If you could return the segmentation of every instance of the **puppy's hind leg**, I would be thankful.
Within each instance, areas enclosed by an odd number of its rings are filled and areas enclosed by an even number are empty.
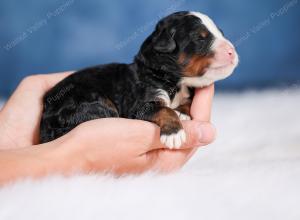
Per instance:
[[[50,112],[50,108],[46,108],[41,122],[40,131],[40,143],[48,142],[58,138],[69,132],[77,126],[82,123],[88,121],[101,118],[119,117],[118,111],[114,104],[108,99],[103,97],[99,97],[94,101],[83,102],[76,105],[72,102],[72,104],[68,103],[59,109],[59,114],[56,112]]]

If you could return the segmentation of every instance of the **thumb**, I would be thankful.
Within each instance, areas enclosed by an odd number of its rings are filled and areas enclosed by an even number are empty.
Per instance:
[[[90,146],[101,143],[104,146],[117,146],[120,148],[124,147],[128,150],[131,150],[137,153],[141,154],[158,149],[167,149],[167,147],[160,142],[160,128],[153,123],[144,121],[116,118],[108,118],[104,119],[99,119],[86,122],[80,125],[70,133],[75,133],[76,138],[78,141]],[[215,134],[215,129],[210,123],[191,120],[193,121],[183,121],[183,125],[187,138],[185,144],[180,148],[191,148],[209,144],[214,140]]]
[[[216,130],[214,126],[211,124],[207,122],[202,122],[194,120],[190,121],[185,121],[183,122],[183,126],[187,136],[187,140],[185,144],[184,144],[182,148],[190,148],[197,147],[209,144],[213,142],[215,138],[216,134]]]

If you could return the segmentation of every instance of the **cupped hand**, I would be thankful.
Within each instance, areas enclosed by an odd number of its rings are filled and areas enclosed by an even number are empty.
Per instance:
[[[144,121],[115,118],[98,119],[86,122],[78,126],[69,133],[58,139],[39,146],[53,149],[55,159],[67,165],[63,166],[68,168],[61,172],[67,173],[73,170],[81,170],[85,172],[94,171],[111,171],[118,174],[135,173],[140,173],[152,169],[160,171],[171,171],[182,167],[195,152],[197,147],[209,144],[214,140],[215,134],[215,130],[209,122],[210,118],[212,101],[214,93],[214,85],[196,91],[191,110],[193,121],[183,121],[184,128],[187,134],[187,141],[181,150],[169,150],[160,143],[159,134],[159,128],[155,124]],[[39,128],[40,120],[42,112],[42,98],[45,92],[72,72],[66,72],[66,73],[43,75],[30,76],[23,80],[0,112],[0,149],[13,149],[27,147],[38,144]]]

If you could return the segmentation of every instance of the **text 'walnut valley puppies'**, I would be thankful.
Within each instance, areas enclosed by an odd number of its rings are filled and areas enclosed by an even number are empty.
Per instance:
[[[40,142],[44,143],[55,139],[65,134],[78,125],[86,121],[100,118],[117,117],[145,120],[157,124],[161,130],[161,142],[170,148],[178,148],[185,142],[186,136],[180,120],[189,120],[191,103],[194,93],[194,88],[204,87],[229,76],[238,64],[238,56],[232,44],[228,41],[210,18],[203,14],[195,12],[177,12],[159,21],[153,33],[143,43],[132,64],[125,64],[113,63],[89,68],[76,72],[59,83],[44,96],[44,109],[41,124]]]

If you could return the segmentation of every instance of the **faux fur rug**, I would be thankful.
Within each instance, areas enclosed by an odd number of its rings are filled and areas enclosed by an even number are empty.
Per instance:
[[[166,176],[162,176],[150,173],[137,177],[128,177],[117,179],[107,176],[98,175],[78,176],[66,179],[61,177],[51,177],[38,181],[25,180],[0,189],[0,219],[4,220],[67,219],[77,220],[82,219],[131,219],[182,219],[251,220],[256,219],[269,220],[300,220],[300,89],[279,90],[235,94],[217,94],[214,106],[213,121],[218,130],[218,136],[215,143],[199,150],[192,160],[179,172]]]

